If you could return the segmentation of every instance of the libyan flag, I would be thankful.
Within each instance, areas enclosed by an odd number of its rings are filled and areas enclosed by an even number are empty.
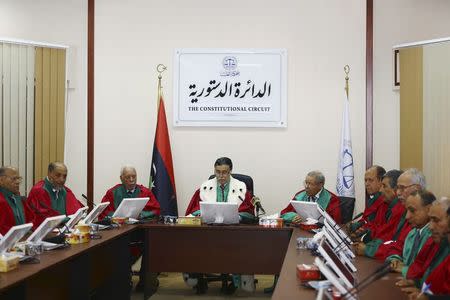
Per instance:
[[[150,179],[150,187],[153,193],[160,205],[161,209],[161,215],[165,215],[178,216],[176,192],[173,168],[171,149],[163,98],[161,95],[158,111],[157,122],[154,143]]]

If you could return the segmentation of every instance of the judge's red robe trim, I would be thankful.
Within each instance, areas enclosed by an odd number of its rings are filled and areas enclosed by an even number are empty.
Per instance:
[[[342,220],[341,216],[340,203],[339,197],[333,193],[328,190],[326,190],[330,195],[330,200],[325,210],[333,219],[336,223],[341,224]],[[289,202],[289,205],[279,213],[282,215],[291,212],[296,212],[295,208]],[[306,190],[301,190],[295,194],[292,200],[296,200],[296,196],[305,191]]]
[[[50,196],[46,190],[44,189],[45,181],[41,180],[33,186],[28,196],[27,202],[30,209],[33,210],[34,214],[33,228],[38,227],[46,218],[60,215],[60,213],[52,208],[51,200]],[[66,186],[62,187],[66,190],[66,216],[73,214],[80,208],[84,206],[76,198],[72,191]]]
[[[188,215],[200,210],[200,189],[197,189],[192,197],[188,206],[186,210],[185,215]],[[254,215],[254,206],[252,203],[252,197],[248,191],[247,191],[245,195],[244,201],[239,205],[238,212],[242,213],[245,212]]]
[[[388,256],[393,255],[397,255],[402,256],[403,252],[403,249],[406,238],[411,230],[412,229],[411,225],[407,222],[405,222],[396,240],[394,240],[394,236],[388,241],[393,241],[387,244],[384,243],[379,246],[377,251],[376,252],[374,257],[380,260],[385,260]]]
[[[425,281],[430,287],[430,291],[435,295],[450,295],[450,256],[447,256],[446,259],[433,270]]]
[[[4,197],[2,193],[0,193],[0,232],[3,236],[8,232],[10,228],[17,225],[22,225],[20,224],[16,224],[15,217],[14,219],[14,214],[8,202]],[[29,208],[25,200],[22,202],[24,211],[25,223],[29,223],[33,222],[34,217],[33,213]]]
[[[378,209],[383,205],[384,201],[384,195],[380,194],[377,198],[370,206],[366,207],[360,220],[366,223],[372,222],[375,219]],[[369,220],[372,219],[374,219],[373,220]]]
[[[160,212],[160,207],[159,203],[156,199],[151,190],[142,185],[138,184],[135,186],[140,188],[140,192],[138,196],[139,198],[146,197],[151,198],[146,204],[143,210],[144,211],[152,212],[155,216],[159,216]],[[114,190],[122,186],[122,184],[118,184],[113,187],[109,189],[103,197],[101,202],[110,202],[103,212],[100,214],[99,219],[100,220],[104,218],[108,215],[116,210],[114,198]]]
[[[371,239],[379,239],[384,241],[391,240],[397,230],[400,221],[405,211],[404,205],[399,201],[392,207],[392,212],[390,217],[387,221],[384,215],[377,214],[376,220],[370,229],[371,231]]]

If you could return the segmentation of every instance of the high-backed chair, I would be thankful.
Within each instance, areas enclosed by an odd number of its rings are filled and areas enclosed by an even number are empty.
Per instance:
[[[232,173],[231,176],[236,179],[245,183],[247,190],[253,198],[254,194],[254,185],[252,177],[251,177],[247,175],[235,173]],[[216,178],[214,174],[209,176],[209,180],[210,179]]]
[[[355,204],[355,198],[343,197],[339,197],[341,216],[341,223],[343,224],[347,223],[351,221],[353,217],[354,208]]]
[[[208,282],[214,282],[218,281],[222,282],[222,286],[221,291],[226,294],[232,294],[235,290],[233,282],[232,275],[228,274],[195,274],[200,278],[199,283],[196,288],[197,294],[203,294],[206,290]],[[254,185],[252,177],[243,174],[233,173],[231,175],[232,177],[245,183],[247,190],[253,198],[254,195]],[[214,174],[210,175],[208,179],[216,178]],[[205,283],[201,282],[204,280]]]

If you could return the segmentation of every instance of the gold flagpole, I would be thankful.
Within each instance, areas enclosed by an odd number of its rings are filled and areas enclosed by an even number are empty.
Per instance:
[[[347,65],[344,66],[344,71],[346,75],[345,80],[345,89],[347,97],[347,101],[349,98],[349,77],[348,75],[350,71],[350,67]]]
[[[158,64],[156,68],[156,69],[158,73],[158,98],[157,102],[158,104],[157,108],[159,109],[159,104],[161,99],[162,93],[162,87],[161,83],[162,75],[161,75],[163,72],[167,70],[167,68],[166,66],[162,64]]]

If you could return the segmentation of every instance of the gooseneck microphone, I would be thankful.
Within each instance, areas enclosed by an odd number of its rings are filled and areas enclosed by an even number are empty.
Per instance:
[[[262,206],[261,202],[259,197],[255,196],[253,196],[252,201],[254,206],[255,206],[257,211],[257,215],[259,215],[259,211],[263,212],[262,213],[262,215],[265,215],[266,213],[263,207]]]
[[[387,274],[391,271],[391,268],[390,261],[386,261],[379,267],[370,275],[360,282],[352,289],[347,291],[341,298],[345,299],[345,297],[349,295],[356,296],[357,294],[358,293],[371,284],[381,278]]]

